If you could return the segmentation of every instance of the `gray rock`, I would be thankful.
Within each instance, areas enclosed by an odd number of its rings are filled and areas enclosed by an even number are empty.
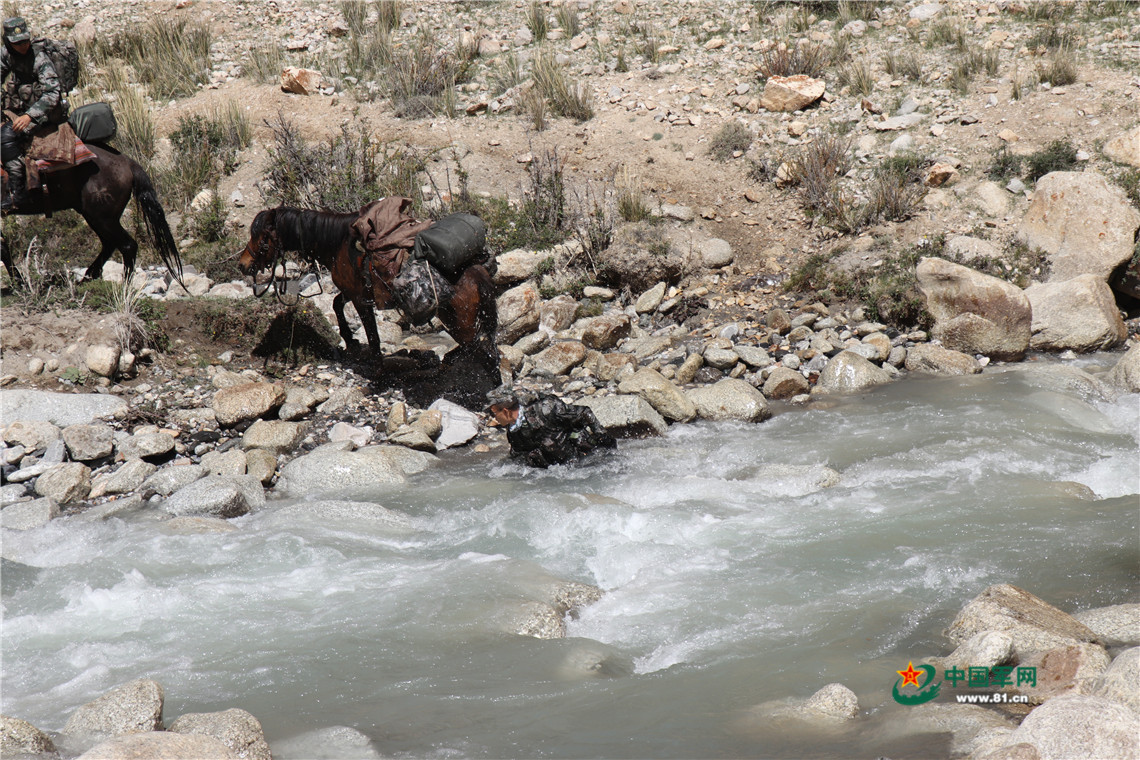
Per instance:
[[[182,517],[174,517],[161,523],[161,529],[168,532],[185,535],[204,534],[215,534],[237,532],[237,528],[222,518],[197,516],[186,516]]]
[[[102,345],[94,345],[87,348],[85,355],[85,364],[90,372],[101,377],[113,378],[119,366],[120,350],[118,346]]]
[[[387,484],[403,483],[405,479],[402,469],[392,456],[384,448],[370,448],[359,452],[316,452],[294,459],[282,468],[278,479],[277,490],[292,495],[331,494],[354,490],[368,489]]]
[[[1140,682],[1140,647],[1132,647],[1119,654],[1102,674],[1084,681],[1078,685],[1080,693],[1100,697],[1124,704],[1140,715],[1140,691],[1137,687]]]
[[[305,431],[303,423],[277,420],[256,420],[243,434],[241,445],[244,449],[262,449],[276,453],[281,453],[293,450],[299,442]]]
[[[974,357],[933,344],[920,344],[908,349],[905,364],[906,370],[914,372],[924,372],[943,375],[959,375],[976,374],[982,372],[982,367]]]
[[[584,321],[582,325],[582,343],[589,348],[600,351],[604,351],[614,347],[630,334],[631,324],[629,317],[622,313],[598,316]]]
[[[935,319],[932,336],[941,341],[946,348],[970,354],[983,354],[1001,361],[1017,361],[1023,358],[1029,345],[1031,321],[1035,315],[1031,311],[1030,300],[1020,288],[1007,282],[939,258],[922,258],[916,270],[919,288],[926,298],[927,308]]]
[[[623,344],[622,351],[633,355],[638,361],[643,361],[670,348],[673,344],[673,340],[666,336],[645,336],[638,338],[631,338]]]
[[[617,438],[641,438],[666,434],[668,426],[665,420],[647,401],[636,395],[615,395],[611,396],[584,398],[574,403],[590,408],[601,425]]]
[[[967,195],[968,202],[989,217],[1003,217],[1009,209],[1010,200],[1005,190],[994,181],[985,181],[977,184],[973,191]]]
[[[1037,350],[1086,352],[1113,348],[1123,343],[1128,333],[1117,306],[1111,289],[1103,279],[1091,274],[1084,274],[1062,282],[1052,277],[1048,283],[1031,285],[1025,292],[1032,307],[1032,347]]]
[[[732,264],[734,260],[734,253],[731,246],[727,241],[717,238],[711,238],[699,244],[698,248],[703,265],[710,269],[718,269]]]
[[[1137,737],[1140,733],[1140,717],[1122,704],[1100,697],[1074,694],[1062,696],[1050,700],[1033,710],[1010,736],[1007,745],[1024,742],[1036,748],[1041,760],[1058,760],[1072,758],[1110,758],[1124,760],[1138,757]]]
[[[804,702],[803,709],[818,713],[829,718],[846,721],[855,718],[858,713],[858,702],[856,694],[841,683],[832,683],[823,687]]]
[[[52,442],[61,438],[61,430],[49,421],[17,419],[4,429],[4,441],[9,444],[22,446],[29,452],[44,448]]]
[[[800,372],[782,366],[774,369],[762,387],[763,394],[770,399],[786,399],[809,391],[810,386],[807,380]]]
[[[540,330],[524,336],[514,343],[514,348],[529,356],[534,354],[540,351],[550,343],[550,334],[544,331]]]
[[[1019,195],[1025,192],[1026,188],[1025,184],[1019,179],[1015,177],[1008,182],[1005,188],[1007,191],[1015,195]]]
[[[478,415],[457,404],[443,399],[439,399],[432,403],[428,410],[440,411],[442,429],[435,442],[438,449],[445,449],[464,445],[477,436],[480,429],[480,421]]]
[[[142,508],[144,504],[142,497],[137,494],[109,501],[81,512],[75,519],[84,522],[96,522],[109,519],[113,517],[121,517]]]
[[[754,369],[761,369],[772,365],[774,361],[766,351],[756,346],[744,344],[735,344],[733,350],[742,361],[750,367]]]
[[[209,713],[193,713],[182,715],[172,723],[168,730],[173,733],[199,735],[213,737],[226,746],[236,757],[251,760],[272,760],[272,755],[260,723],[252,714],[240,709],[234,708],[225,711]]]
[[[661,281],[639,295],[635,303],[635,309],[638,314],[650,313],[656,310],[663,300],[666,288],[666,283]]]
[[[29,498],[27,490],[23,484],[15,483],[11,483],[0,487],[0,507],[4,507],[25,500]]]
[[[518,283],[534,277],[540,265],[552,257],[552,253],[548,251],[530,251],[522,249],[517,249],[500,254],[496,259],[497,268],[494,278],[494,282],[500,285]]]
[[[249,475],[235,476],[208,475],[185,486],[166,498],[160,506],[166,513],[176,516],[212,515],[223,518],[237,517],[262,507],[265,502],[264,491],[259,480]]]
[[[843,350],[829,361],[819,377],[817,384],[818,389],[828,392],[849,393],[861,391],[890,381],[890,377],[886,372],[852,350]]]
[[[7,505],[0,513],[0,524],[4,529],[15,530],[28,530],[40,527],[47,524],[58,516],[60,512],[57,502],[51,498],[46,497],[39,499]]]
[[[497,342],[509,344],[536,330],[539,324],[539,305],[541,301],[539,293],[533,282],[528,281],[503,293],[497,300],[498,326]]]
[[[574,298],[568,295],[559,295],[552,299],[542,302],[539,307],[539,324],[543,329],[553,332],[559,332],[568,328],[574,321],[578,308],[578,303]]]
[[[578,619],[581,609],[595,603],[603,597],[604,593],[598,586],[573,581],[558,581],[549,592],[549,601],[558,614],[562,616],[568,616],[572,619]]]
[[[558,639],[565,638],[566,628],[563,618],[551,605],[541,602],[531,601],[521,603],[507,614],[504,622],[506,632],[542,639]]]
[[[341,411],[354,409],[358,408],[364,399],[364,395],[360,388],[354,387],[342,387],[334,389],[328,394],[328,398],[317,406],[317,411],[323,414],[330,415]]]
[[[970,666],[985,667],[989,668],[1010,662],[1013,656],[1013,638],[1007,633],[999,631],[981,631],[960,644],[956,650],[942,661],[945,667],[957,666],[963,668]]]
[[[91,469],[80,463],[72,462],[53,466],[38,477],[35,488],[37,494],[62,504],[67,504],[76,502],[86,499],[91,489]]]
[[[426,452],[435,452],[437,448],[431,436],[422,428],[410,426],[404,426],[389,436],[389,441],[393,444],[414,450]]]
[[[213,451],[203,454],[200,465],[206,469],[209,475],[215,475],[236,476],[245,475],[247,470],[247,460],[246,453],[239,449],[233,448],[223,452]]]
[[[161,685],[151,680],[139,679],[124,684],[81,706],[70,716],[63,730],[63,734],[79,734],[113,736],[162,730],[164,695]]]
[[[359,451],[363,454],[373,454],[388,457],[404,475],[410,475],[425,471],[440,461],[433,453],[412,450],[402,446],[390,445],[367,446]]]
[[[81,461],[89,461],[106,457],[112,454],[114,450],[113,431],[109,426],[102,424],[81,424],[69,426],[62,431],[62,437],[72,460]]]
[[[1106,157],[1121,164],[1125,164],[1140,168],[1140,124],[1130,130],[1120,133],[1105,143],[1102,149]]]
[[[1122,189],[1110,183],[1100,174],[1089,172],[1051,172],[1038,180],[1030,206],[1023,220],[1018,235],[1032,248],[1040,248],[1049,254],[1051,266],[1049,282],[1068,280],[1083,274],[1090,274],[1106,283],[1117,266],[1129,260],[1132,254],[1135,233],[1140,224],[1140,213],[1129,202]]]
[[[1140,646],[1140,604],[1132,603],[1092,609],[1074,614],[1074,618],[1094,632],[1106,646],[1113,647],[1125,646],[1132,647]]]
[[[643,398],[666,419],[684,422],[694,419],[697,413],[696,406],[676,385],[655,370],[643,367],[631,375],[623,378],[618,385],[619,392],[625,394],[636,394]]]
[[[260,449],[253,449],[245,452],[245,458],[246,474],[255,477],[264,485],[269,484],[276,473],[277,463],[277,457],[274,453]]]
[[[274,509],[272,515],[273,519],[288,523],[298,518],[315,519],[324,524],[347,521],[361,521],[383,526],[400,531],[412,531],[413,523],[407,516],[374,503],[342,500],[324,500],[308,501],[302,500]]]
[[[689,391],[687,395],[696,407],[698,415],[703,419],[714,420],[737,420],[751,422],[759,422],[770,418],[771,412],[767,400],[762,393],[745,380],[726,378],[712,385]]]
[[[7,756],[21,754],[54,753],[56,749],[51,739],[44,733],[27,721],[4,715],[0,715],[0,754]]]
[[[160,730],[147,733],[136,733],[116,737],[99,744],[80,756],[77,760],[235,760],[238,756],[232,753],[226,745],[211,736],[179,734]]]
[[[586,346],[577,341],[560,341],[553,344],[533,357],[534,371],[537,375],[548,377],[555,377],[567,374],[570,370],[585,360],[587,352]]]
[[[1019,659],[1030,654],[1081,643],[1095,643],[1096,634],[1071,616],[1024,590],[1008,584],[998,584],[988,588],[966,605],[955,618],[947,632],[951,639],[960,645],[982,631],[1000,631],[1012,636],[1014,652]]]
[[[738,354],[733,349],[726,349],[709,346],[704,350],[703,355],[704,362],[710,366],[722,370],[729,370],[737,364],[739,360]]]
[[[938,3],[926,3],[911,9],[909,13],[909,18],[921,21],[927,21],[932,19],[940,13],[942,6]]]
[[[285,391],[281,386],[260,382],[253,382],[224,388],[216,392],[212,404],[219,426],[230,427],[242,422],[258,419],[284,403]]]
[[[176,443],[174,437],[167,433],[159,432],[135,434],[117,443],[118,453],[125,459],[154,459],[168,456],[174,451]]]
[[[1128,392],[1140,392],[1140,343],[1136,343],[1126,352],[1106,376],[1107,381]]]
[[[892,725],[893,729],[905,734],[950,734],[949,751],[951,757],[965,757],[988,745],[987,739],[997,730],[1006,736],[1015,724],[995,711],[973,705],[928,703],[908,708],[901,717],[901,722]]]
[[[115,415],[127,409],[127,402],[119,397],[102,394],[72,394],[20,389],[16,390],[6,390],[0,396],[0,419],[9,420],[46,421],[62,427],[93,422],[96,418]]]
[[[871,125],[875,130],[882,131],[892,131],[906,129],[921,123],[924,119],[924,115],[919,113],[911,113],[906,115],[890,117],[881,121],[872,122]]]
[[[1036,683],[1015,686],[1015,691],[1028,697],[1030,704],[1039,704],[1047,700],[1073,691],[1080,684],[1103,674],[1112,660],[1100,644],[1077,643],[1041,652],[1018,656],[1018,667],[1035,668]]]
[[[154,495],[168,496],[207,475],[208,471],[200,465],[179,465],[165,467],[159,470],[145,480],[138,490],[144,498],[149,498]]]

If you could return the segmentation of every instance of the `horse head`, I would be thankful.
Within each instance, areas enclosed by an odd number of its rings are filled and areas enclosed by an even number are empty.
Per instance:
[[[281,252],[276,227],[276,209],[267,209],[258,213],[251,224],[251,233],[250,240],[240,256],[238,264],[242,273],[247,276],[253,276],[263,269],[270,267]]]

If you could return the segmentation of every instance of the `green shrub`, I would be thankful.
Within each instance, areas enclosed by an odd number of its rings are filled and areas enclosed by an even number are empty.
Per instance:
[[[1035,152],[1025,157],[1025,162],[1027,167],[1026,176],[1027,181],[1034,182],[1046,174],[1056,171],[1068,171],[1077,166],[1077,151],[1069,139],[1067,137],[1057,139],[1049,143],[1044,149]]]

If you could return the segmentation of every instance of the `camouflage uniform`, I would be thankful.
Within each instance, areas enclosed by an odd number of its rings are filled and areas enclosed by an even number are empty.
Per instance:
[[[9,175],[9,188],[18,206],[26,199],[26,177],[23,155],[35,132],[46,125],[57,124],[67,120],[58,74],[49,56],[38,43],[32,42],[29,51],[22,56],[10,44],[13,29],[21,31],[16,40],[28,39],[26,23],[17,18],[4,21],[4,41],[0,54],[0,69],[2,67],[4,124],[0,131],[0,147],[4,167]],[[10,115],[26,115],[31,118],[32,124],[26,131],[18,133],[9,124]]]

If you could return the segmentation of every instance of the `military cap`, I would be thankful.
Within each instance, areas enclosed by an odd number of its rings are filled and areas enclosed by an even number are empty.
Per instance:
[[[24,18],[16,16],[6,19],[3,23],[3,34],[5,39],[10,43],[15,44],[30,40],[31,36],[28,29],[28,25]]]

